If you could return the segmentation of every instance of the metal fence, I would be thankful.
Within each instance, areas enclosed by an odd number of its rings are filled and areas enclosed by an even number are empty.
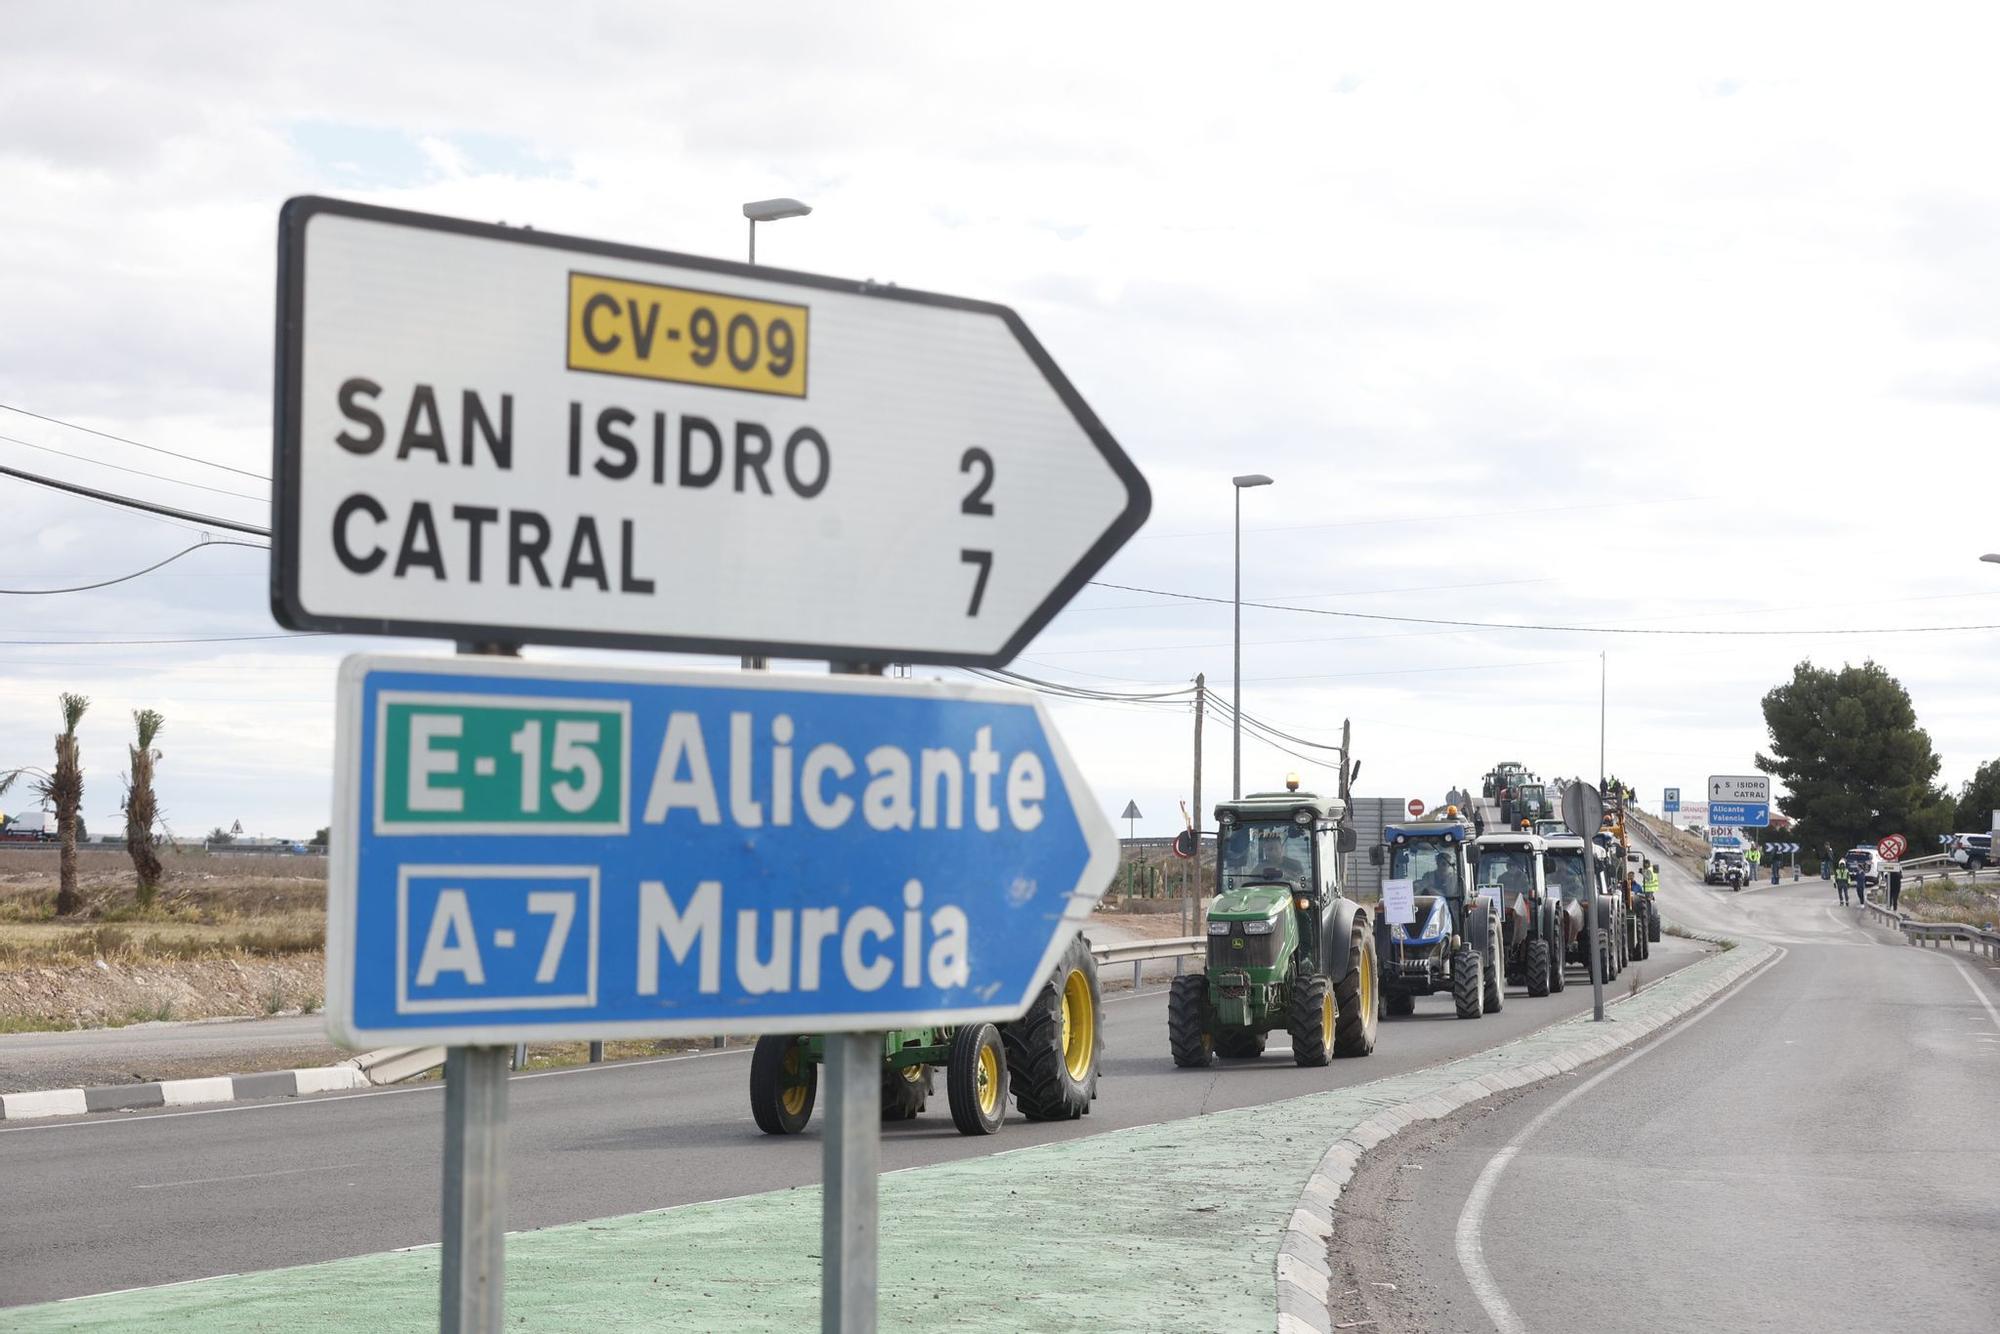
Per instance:
[[[1982,953],[1990,959],[2000,961],[2000,932],[1962,923],[1938,923],[1917,921],[1900,912],[1894,912],[1873,902],[1864,902],[1861,906],[1880,922],[1901,931],[1911,945],[1954,946],[1963,940],[1971,950]]]

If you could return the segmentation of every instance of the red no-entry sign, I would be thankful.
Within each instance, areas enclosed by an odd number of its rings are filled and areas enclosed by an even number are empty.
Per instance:
[[[1420,798],[1411,798],[1407,804],[1408,815],[1412,818],[1416,818],[1422,816],[1426,809],[1425,803]]]

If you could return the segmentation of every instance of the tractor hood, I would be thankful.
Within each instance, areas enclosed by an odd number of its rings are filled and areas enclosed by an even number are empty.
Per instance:
[[[1291,905],[1292,890],[1285,883],[1234,888],[1216,896],[1208,911],[1208,920],[1266,920]]]

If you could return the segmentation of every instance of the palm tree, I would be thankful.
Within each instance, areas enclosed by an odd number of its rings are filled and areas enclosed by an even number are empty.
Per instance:
[[[0,776],[0,794],[4,794],[23,773],[35,774],[33,785],[44,802],[52,802],[56,809],[60,847],[60,874],[56,910],[58,916],[73,915],[83,907],[76,885],[76,846],[83,782],[76,728],[89,704],[87,696],[66,692],[60,696],[65,728],[55,737],[56,765],[51,773],[27,765]]]
[[[135,868],[137,900],[141,908],[150,908],[163,875],[163,868],[155,849],[153,831],[157,818],[157,801],[153,783],[155,763],[163,756],[152,745],[164,723],[163,716],[153,708],[133,711],[137,742],[129,748],[130,774],[127,782],[126,815],[126,846]]]

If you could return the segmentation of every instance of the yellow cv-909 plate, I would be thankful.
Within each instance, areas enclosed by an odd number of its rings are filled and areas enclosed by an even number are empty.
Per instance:
[[[571,272],[569,278],[567,365],[570,369],[800,398],[806,397],[809,310],[807,306],[735,297],[712,292]]]

